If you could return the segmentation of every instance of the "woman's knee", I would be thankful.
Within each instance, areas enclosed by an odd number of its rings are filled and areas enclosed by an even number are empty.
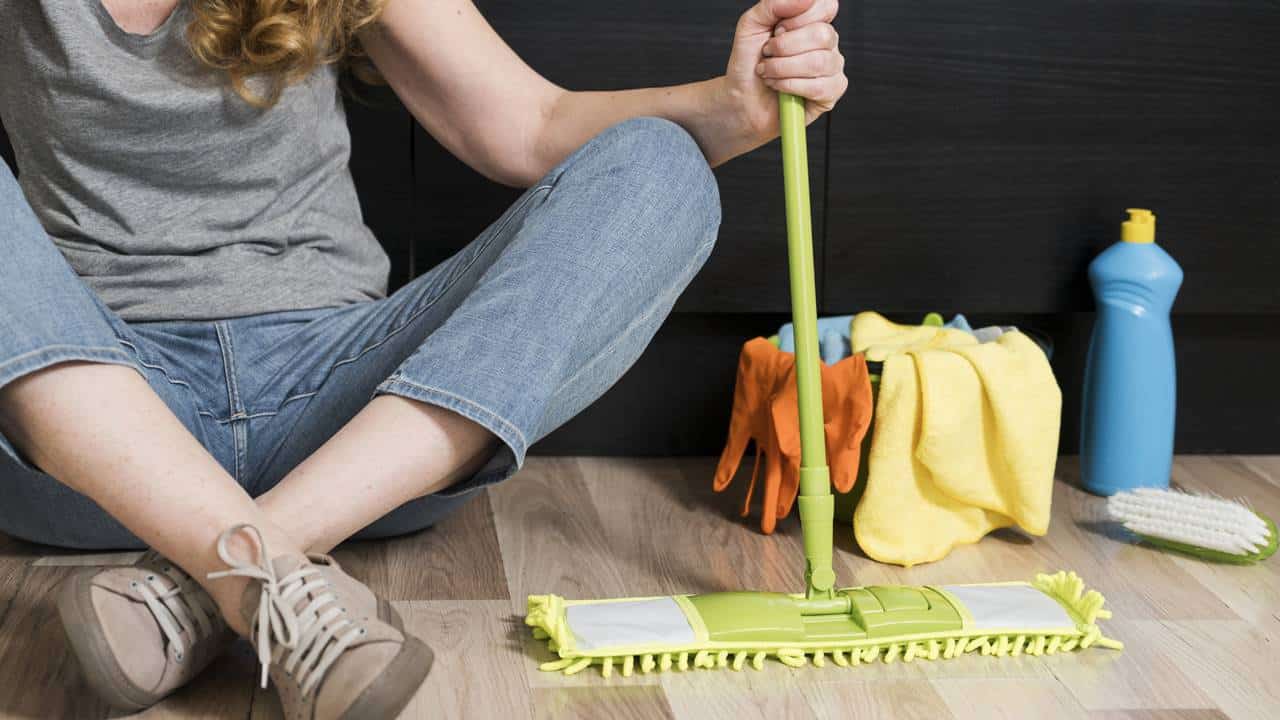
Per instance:
[[[655,117],[639,117],[619,123],[597,137],[605,151],[623,160],[632,172],[643,175],[667,190],[671,198],[678,199],[692,211],[699,212],[706,224],[718,226],[720,218],[720,203],[717,181],[703,153],[692,136],[681,126],[671,121]]]
[[[636,190],[636,195],[630,199],[639,203],[648,223],[640,222],[652,230],[641,248],[651,259],[669,255],[681,269],[692,265],[701,266],[711,251],[717,236],[721,218],[721,207],[717,181],[701,150],[692,136],[676,123],[656,117],[640,117],[623,122],[608,129],[591,142],[598,157],[605,159],[611,175],[619,176],[619,186]]]

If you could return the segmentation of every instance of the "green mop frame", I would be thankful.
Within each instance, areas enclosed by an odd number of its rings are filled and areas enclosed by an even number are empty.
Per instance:
[[[817,311],[803,98],[781,93],[779,101],[789,265],[797,374],[801,460],[798,505],[803,530],[805,593],[725,592],[672,597],[692,626],[694,640],[680,645],[644,644],[589,649],[580,647],[568,619],[568,609],[575,605],[663,600],[655,597],[571,602],[554,595],[529,596],[526,623],[559,657],[540,669],[573,674],[597,663],[607,677],[617,665],[624,676],[640,671],[728,667],[739,671],[748,660],[758,670],[770,656],[790,666],[823,665],[828,654],[836,665],[856,665],[862,662],[949,658],[972,652],[998,656],[1051,654],[1096,646],[1120,649],[1121,644],[1103,636],[1095,621],[1111,617],[1098,591],[1085,592],[1083,582],[1073,573],[1041,574],[1031,583],[998,583],[967,587],[1033,587],[1057,602],[1073,622],[1049,630],[1008,628],[975,631],[967,607],[943,586],[879,586],[836,589],[832,564],[834,507],[826,458],[817,328]]]

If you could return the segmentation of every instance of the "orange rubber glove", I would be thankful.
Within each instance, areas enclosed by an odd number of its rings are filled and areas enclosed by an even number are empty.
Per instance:
[[[747,517],[759,474],[761,457],[765,459],[765,507],[777,508],[777,494],[780,488],[781,456],[773,430],[770,404],[779,383],[785,380],[794,364],[794,354],[782,352],[765,338],[756,338],[745,343],[740,354],[734,400],[727,441],[714,476],[713,487],[717,493],[726,489],[736,474],[749,441],[754,442],[756,455],[751,477],[741,511],[743,517]],[[770,519],[769,524],[771,533],[773,523]]]
[[[756,458],[741,515],[747,517],[759,473],[761,455],[765,461],[764,496],[762,500],[761,531],[766,534],[773,533],[778,519],[788,515],[798,494],[800,451],[794,355],[779,350],[762,337],[744,344],[740,359],[728,440],[717,469],[713,486],[716,491],[723,491],[733,479],[749,440],[755,442]],[[833,486],[839,492],[850,492],[857,477],[861,445],[871,421],[872,399],[868,372],[864,358],[859,355],[844,359],[832,366],[822,365],[822,374],[825,433]]]

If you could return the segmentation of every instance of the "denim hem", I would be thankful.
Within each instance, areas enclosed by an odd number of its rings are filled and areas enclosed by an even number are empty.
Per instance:
[[[515,469],[522,467],[528,446],[525,436],[515,425],[497,413],[460,395],[438,388],[418,384],[394,374],[376,388],[376,394],[393,394],[445,408],[479,424],[491,432],[509,448],[514,460]]]
[[[509,478],[518,471],[519,467],[514,458],[495,464],[496,457],[503,455],[513,455],[510,447],[503,447],[498,452],[482,469],[473,476],[437,492],[432,493],[430,497],[445,499],[455,498],[471,494]]]
[[[63,362],[80,361],[114,364],[132,368],[144,376],[143,370],[120,348],[68,345],[49,345],[0,362],[0,389],[24,376]],[[0,451],[23,468],[35,472],[42,472],[23,459],[7,438],[0,434]]]

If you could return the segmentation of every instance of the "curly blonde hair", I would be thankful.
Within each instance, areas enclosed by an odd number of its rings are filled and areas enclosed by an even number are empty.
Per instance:
[[[386,0],[192,0],[193,19],[187,30],[187,39],[194,56],[205,65],[226,72],[234,91],[251,104],[265,109],[274,105],[287,87],[306,78],[319,66],[338,63],[352,70],[354,75],[364,81],[377,81],[377,74],[362,52],[355,34],[378,19]],[[266,91],[250,88],[249,78],[261,78]]]

